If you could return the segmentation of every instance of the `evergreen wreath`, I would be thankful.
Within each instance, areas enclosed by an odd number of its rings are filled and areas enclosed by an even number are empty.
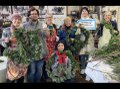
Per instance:
[[[75,35],[75,38],[70,38],[70,34],[74,31],[72,30],[76,30],[77,32],[77,28],[78,27],[74,26],[73,27],[69,29],[66,33],[66,42],[73,54],[77,54],[88,42],[89,37],[90,33],[89,31],[83,28],[81,28],[81,30],[82,34]],[[85,35],[85,40],[84,41],[80,41],[82,40],[80,39],[83,33],[84,37]]]
[[[71,68],[67,70],[65,70],[59,63],[57,69],[58,74],[62,74],[61,73],[64,75],[60,77],[56,76],[53,72],[52,74],[51,67],[51,66],[55,61],[55,59],[54,59],[56,55],[55,54],[54,52],[51,57],[47,62],[46,65],[46,69],[49,77],[51,78],[53,82],[59,83],[63,82],[68,79],[70,79],[74,77],[75,77],[76,71],[79,70],[79,64],[75,59],[72,54],[69,50],[65,50],[67,51],[64,51],[68,57],[69,59],[70,57],[71,63]],[[71,71],[72,75],[68,73],[70,72],[68,71]]]
[[[32,61],[41,59],[41,50],[42,46],[41,48],[42,45],[40,41],[39,35],[40,29],[36,30],[31,30],[29,31],[22,28],[18,28],[20,29],[15,30],[13,34],[13,36],[16,38],[17,42],[17,46],[15,50],[12,50],[8,47],[5,49],[3,55],[7,56],[9,59],[17,63],[20,63],[26,65],[30,65],[28,64]]]
[[[79,34],[75,36],[75,41],[74,39],[75,43],[74,47],[77,51],[78,49],[78,52],[86,45],[88,44],[88,41],[90,34],[91,33],[87,30],[83,28],[81,28],[81,34]],[[81,39],[82,35],[84,35],[85,39],[83,42]]]

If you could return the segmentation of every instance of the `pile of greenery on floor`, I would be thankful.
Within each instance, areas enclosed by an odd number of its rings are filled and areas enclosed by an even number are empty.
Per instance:
[[[119,78],[120,81],[120,35],[113,35],[108,45],[108,46],[102,48],[98,50],[95,50],[94,53],[95,56],[100,58],[101,59],[106,60],[106,64],[107,63],[113,66],[113,72],[117,74]]]

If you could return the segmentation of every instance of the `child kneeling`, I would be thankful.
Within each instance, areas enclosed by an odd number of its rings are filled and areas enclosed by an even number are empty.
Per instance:
[[[52,54],[51,58],[47,61],[46,66],[47,71],[48,75],[52,80],[52,82],[61,83],[61,82],[70,83],[75,82],[75,78],[76,70],[80,68],[78,68],[79,66],[77,62],[74,57],[73,57],[71,52],[68,50],[63,50],[65,49],[64,47],[64,43],[61,41],[57,43],[56,47],[56,51]]]

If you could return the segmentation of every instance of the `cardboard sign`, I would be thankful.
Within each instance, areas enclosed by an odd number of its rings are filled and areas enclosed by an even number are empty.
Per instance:
[[[83,25],[81,26],[87,30],[96,30],[96,20],[94,19],[81,19],[77,21],[77,23]]]

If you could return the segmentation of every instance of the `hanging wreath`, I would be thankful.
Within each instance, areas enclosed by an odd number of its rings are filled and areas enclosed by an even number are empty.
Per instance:
[[[51,78],[53,82],[59,83],[63,82],[68,79],[74,78],[77,70],[79,70],[79,64],[74,58],[72,55],[73,54],[69,51],[67,50],[64,52],[68,58],[71,58],[68,60],[71,60],[71,64],[70,65],[67,69],[61,64],[57,64],[56,70],[57,72],[57,74],[52,71],[51,68],[52,65],[56,63],[55,62],[57,55],[56,57],[56,52],[52,54],[51,58],[47,61],[46,65],[46,69],[49,77]]]
[[[39,31],[41,30],[34,30],[28,31],[22,28],[18,28],[20,29],[15,30],[13,34],[13,35],[16,39],[17,41],[17,45],[15,50],[11,50],[11,48],[7,47],[4,52],[3,54],[13,61],[18,62],[16,63],[21,63],[27,65],[32,61],[41,59],[42,55],[41,54],[41,47],[42,45],[39,38]]]

